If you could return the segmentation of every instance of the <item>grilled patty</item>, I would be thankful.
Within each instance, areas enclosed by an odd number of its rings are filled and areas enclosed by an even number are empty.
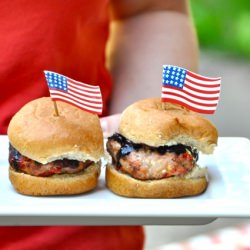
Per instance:
[[[44,164],[39,163],[24,156],[18,152],[10,143],[9,150],[9,163],[11,167],[17,171],[23,172],[34,176],[47,177],[55,174],[76,173],[86,168],[94,162],[88,160],[84,162],[81,162],[76,160],[72,160],[66,159],[58,160]]]
[[[188,146],[180,144],[171,146],[152,147],[142,144],[137,144],[132,142],[121,135],[117,133],[112,136],[108,138],[107,149],[110,154],[112,158],[112,161],[118,171],[128,174],[133,177],[137,179],[144,180],[152,180],[166,178],[168,177],[184,175],[192,170],[195,164],[198,159],[198,154],[196,150]]]

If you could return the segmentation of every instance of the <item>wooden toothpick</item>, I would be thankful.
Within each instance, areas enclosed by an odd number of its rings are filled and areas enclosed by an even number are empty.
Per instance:
[[[59,114],[57,106],[56,101],[53,101],[54,104],[55,116],[59,116]]]

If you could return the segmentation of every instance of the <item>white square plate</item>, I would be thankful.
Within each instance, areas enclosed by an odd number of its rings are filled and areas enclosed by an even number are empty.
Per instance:
[[[213,155],[204,155],[200,154],[199,165],[208,167],[209,175],[209,185],[207,189],[203,194],[193,197],[173,199],[144,199],[126,198],[115,195],[108,190],[105,185],[105,166],[102,167],[102,172],[98,186],[95,190],[86,194],[72,196],[44,197],[34,197],[21,195],[15,192],[8,178],[8,140],[7,136],[0,136],[0,225],[165,225],[206,224],[218,218],[250,218],[250,141],[245,138],[223,137],[219,139],[218,146]]]

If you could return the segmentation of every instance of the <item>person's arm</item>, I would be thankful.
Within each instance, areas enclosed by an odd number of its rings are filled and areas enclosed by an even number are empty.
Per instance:
[[[163,64],[169,64],[181,66],[191,70],[196,71],[198,62],[198,49],[196,36],[189,13],[188,4],[185,0],[111,0],[110,7],[111,18],[110,37],[107,50],[107,64],[111,72],[114,83],[114,89],[112,97],[110,110],[112,114],[119,113],[128,105],[137,100],[150,97],[161,97],[162,67]]]

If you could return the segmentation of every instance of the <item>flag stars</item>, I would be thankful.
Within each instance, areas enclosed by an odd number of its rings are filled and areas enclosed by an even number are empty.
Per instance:
[[[68,91],[67,90],[67,81],[65,77],[58,74],[57,73],[45,72],[45,76],[48,82],[49,86],[49,87],[54,88],[60,90]]]
[[[165,65],[163,69],[163,75],[162,73],[163,80],[163,84],[171,86],[177,88],[183,88],[185,80],[186,74],[186,70],[182,68],[175,66]]]
[[[169,84],[170,81],[168,80],[163,79],[162,83],[165,84]]]
[[[170,69],[172,67],[170,65],[166,65],[162,68],[166,69]]]

